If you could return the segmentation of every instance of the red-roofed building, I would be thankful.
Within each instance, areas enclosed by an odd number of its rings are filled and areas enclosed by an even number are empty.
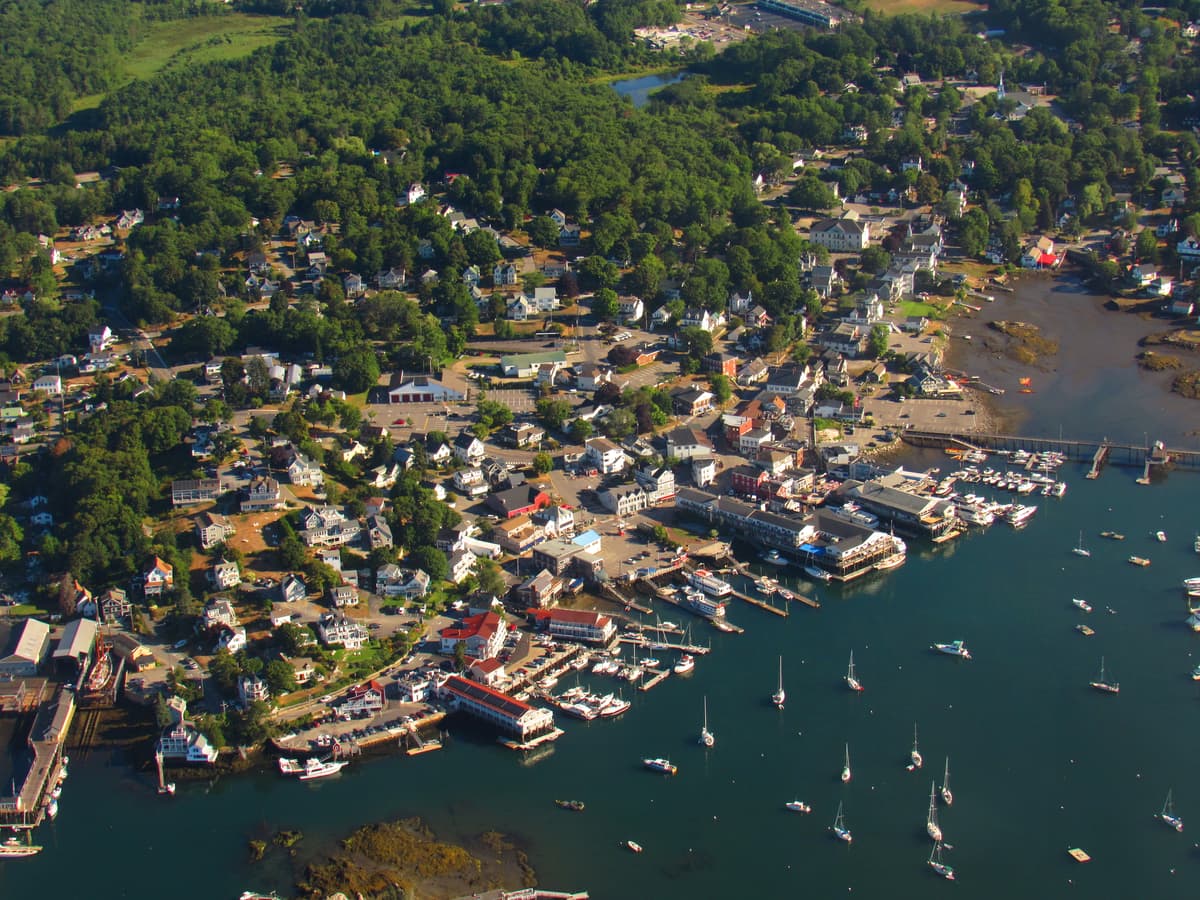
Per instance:
[[[505,635],[502,621],[497,613],[491,611],[465,618],[459,626],[445,628],[440,633],[440,651],[445,654],[453,654],[458,644],[463,642],[466,655],[478,659],[488,659],[498,655],[503,645]]]
[[[144,593],[146,597],[159,596],[173,589],[173,567],[155,556],[152,564],[143,574],[143,581]]]
[[[503,664],[497,657],[473,661],[467,670],[467,674],[472,680],[489,687],[494,687],[505,678],[505,672]]]
[[[337,707],[339,714],[360,717],[372,716],[382,711],[385,705],[385,695],[383,686],[377,681],[373,680],[357,686],[350,689]]]
[[[583,610],[565,609],[531,609],[527,610],[527,614],[533,617],[537,624],[551,635],[566,640],[597,644],[608,644],[616,634],[617,626],[609,616]]]
[[[554,728],[553,715],[549,709],[532,707],[512,697],[486,686],[458,676],[450,676],[438,688],[438,695],[449,704],[452,709],[468,713],[524,740],[549,732]]]

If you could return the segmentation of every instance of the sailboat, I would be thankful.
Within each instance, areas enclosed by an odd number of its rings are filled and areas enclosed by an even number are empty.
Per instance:
[[[840,777],[843,783],[848,783],[851,779],[852,775],[851,770],[849,752],[847,742],[845,752],[845,763]]]
[[[852,650],[851,650],[847,672],[845,679],[847,685],[852,691],[860,692],[864,690],[862,685],[856,676]]]
[[[927,864],[940,876],[948,880],[955,880],[955,875],[954,870],[951,866],[947,865],[942,862],[942,841],[936,841]]]
[[[910,754],[911,764],[909,767],[909,771],[922,768],[923,764],[923,758],[918,748],[917,733],[917,726],[914,722],[914,740],[912,749]]]
[[[849,829],[845,827],[843,811],[843,804],[839,803],[835,821],[831,829],[834,834],[838,839],[848,843],[852,842],[852,835]]]
[[[779,660],[779,665],[778,686],[776,691],[772,694],[771,701],[778,709],[783,709],[786,698],[786,693],[783,685],[782,676],[782,658],[780,655]]]
[[[1102,657],[1099,677],[1097,680],[1089,682],[1090,687],[1102,692],[1114,694],[1119,693],[1120,689],[1119,683],[1114,681],[1109,681],[1106,676],[1104,656]]]
[[[949,807],[953,804],[953,795],[949,787],[949,762],[947,755],[946,759],[942,786],[940,791],[942,799],[945,805]]]
[[[936,842],[941,842],[943,837],[942,831],[937,823],[936,808],[936,786],[934,782],[931,782],[931,792],[927,818],[926,829],[929,836]]]
[[[715,742],[715,736],[709,729],[707,723],[707,699],[705,696],[704,704],[703,722],[699,737],[699,743],[706,748],[710,748],[714,746]]]
[[[1091,554],[1089,550],[1084,547],[1082,539],[1082,530],[1079,533],[1079,539],[1077,545],[1072,550],[1073,554],[1083,557],[1090,557]]]
[[[1178,832],[1183,832],[1183,823],[1182,818],[1174,814],[1172,791],[1169,790],[1161,812],[1158,817],[1166,824]]]

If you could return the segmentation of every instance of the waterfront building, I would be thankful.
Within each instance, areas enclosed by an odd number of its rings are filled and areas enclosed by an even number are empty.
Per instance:
[[[617,634],[617,626],[609,616],[590,611],[570,609],[529,609],[528,614],[532,616],[536,624],[553,637],[564,640],[590,644],[607,645]]]
[[[182,760],[191,763],[213,764],[218,756],[216,748],[212,747],[205,736],[186,718],[187,710],[186,701],[178,697],[172,697],[167,700],[167,707],[171,720],[160,736],[157,746],[158,751],[166,759]]]
[[[647,497],[647,504],[653,504],[674,498],[675,492],[675,479],[673,470],[666,466],[642,466],[635,470],[634,475],[636,482],[645,490]]]
[[[900,487],[909,483],[894,473],[882,478],[864,482],[853,480],[844,481],[836,493],[846,500],[852,501],[884,522],[893,524],[897,530],[930,538],[936,538],[952,530],[956,523],[956,513],[953,501],[943,498],[918,494]]]
[[[443,654],[452,655],[459,642],[463,644],[467,656],[479,659],[490,658],[498,655],[504,644],[505,632],[501,618],[497,613],[489,611],[478,615],[465,617],[459,625],[445,628],[439,633],[440,650]]]
[[[93,618],[78,618],[68,623],[52,656],[56,663],[60,660],[65,660],[73,676],[87,671],[90,663],[97,636],[98,624]]]
[[[382,711],[386,704],[385,692],[381,683],[374,679],[363,684],[357,685],[348,690],[341,701],[337,704],[336,709],[340,715],[354,717],[367,717],[375,715]]]
[[[517,595],[522,601],[539,608],[549,607],[556,603],[563,590],[563,583],[547,569],[542,569],[535,575],[528,579],[517,588]]]
[[[547,571],[553,576],[561,575],[566,572],[573,558],[583,551],[579,545],[567,540],[556,539],[542,542],[533,548],[532,559],[534,567]]]
[[[473,661],[467,669],[466,674],[472,680],[485,686],[494,688],[504,680],[506,675],[503,663],[497,658],[482,659]]]
[[[553,714],[549,709],[536,708],[503,693],[459,676],[450,676],[438,687],[438,693],[453,710],[465,712],[492,724],[523,741],[551,732],[554,727]]]
[[[515,555],[521,555],[544,540],[546,536],[543,527],[537,524],[528,516],[522,515],[497,523],[493,530],[494,541],[504,550]]]

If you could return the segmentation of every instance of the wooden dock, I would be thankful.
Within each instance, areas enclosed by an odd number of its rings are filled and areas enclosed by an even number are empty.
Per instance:
[[[820,609],[821,605],[819,601],[799,593],[793,592],[793,600],[814,609]]]
[[[782,609],[775,607],[768,602],[764,600],[752,597],[750,595],[734,590],[732,596],[751,605],[781,617],[787,617],[789,613],[786,608]]]
[[[1157,456],[1154,446],[1119,443],[1107,439],[1095,440],[1074,440],[1004,434],[907,429],[900,433],[901,440],[913,446],[942,448],[967,444],[987,451],[1008,450],[1025,450],[1029,452],[1058,452],[1070,459],[1085,462],[1092,459],[1101,446],[1107,447],[1106,461],[1112,465],[1142,468],[1149,457],[1155,457],[1155,462],[1168,459],[1173,466],[1192,469],[1200,468],[1200,450],[1165,448]]]
[[[602,587],[602,591],[609,599],[622,605],[627,612],[632,609],[644,615],[648,615],[652,613],[651,608],[641,604],[617,590],[611,583],[605,583]]]
[[[648,680],[644,681],[638,686],[638,690],[642,692],[647,692],[668,678],[672,670],[664,668],[656,673],[653,677]]]

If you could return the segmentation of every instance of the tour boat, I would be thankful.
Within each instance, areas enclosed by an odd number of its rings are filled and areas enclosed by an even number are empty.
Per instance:
[[[845,759],[844,766],[842,770],[840,778],[843,783],[847,783],[851,780],[852,774],[851,770],[849,752],[847,742],[845,750]]]
[[[679,675],[687,674],[693,670],[695,666],[695,660],[691,654],[683,653],[673,668],[674,674]]]
[[[914,722],[914,737],[913,746],[910,753],[911,763],[914,768],[919,769],[923,767],[923,758],[918,748],[917,733],[917,726]]]
[[[701,590],[690,588],[684,592],[686,606],[697,614],[710,619],[719,619],[725,617],[725,607],[722,602],[711,599]]]
[[[1117,694],[1120,690],[1120,686],[1118,682],[1110,681],[1106,678],[1104,657],[1102,657],[1099,678],[1088,683],[1092,688],[1105,693]]]
[[[931,782],[931,791],[927,816],[926,830],[929,836],[937,843],[942,841],[943,834],[937,822],[936,807],[936,786],[934,782]]]
[[[1140,557],[1132,554],[1128,559],[1128,563],[1142,567],[1148,567],[1152,562],[1147,558]]]
[[[931,648],[941,653],[958,657],[962,659],[971,660],[972,656],[965,646],[963,640],[958,640],[948,643],[935,643]]]
[[[16,835],[6,838],[0,845],[0,858],[21,858],[35,855],[43,850],[43,846],[22,842]]]
[[[711,574],[707,569],[698,568],[689,577],[689,584],[712,596],[721,597],[729,595],[732,591],[731,585]]]
[[[946,759],[942,786],[940,790],[941,798],[946,806],[951,806],[953,803],[953,795],[949,787],[949,762],[947,755]]]
[[[706,748],[710,748],[714,746],[715,742],[715,735],[709,729],[707,723],[707,700],[705,696],[703,703],[703,722],[699,737],[699,743]]]
[[[659,773],[673,775],[677,774],[677,766],[673,765],[669,760],[660,758],[648,758],[643,760],[644,767]]]
[[[1091,555],[1090,551],[1083,546],[1082,535],[1082,530],[1079,533],[1079,539],[1077,545],[1072,550],[1073,554],[1083,557],[1090,557]]]
[[[295,759],[291,758],[280,758],[278,761],[279,772],[284,775],[300,775],[304,770],[303,765]]]
[[[761,556],[762,561],[770,565],[777,566],[782,566],[787,565],[788,561],[778,550],[772,548]]]
[[[1072,598],[1072,604],[1087,613],[1091,613],[1093,610],[1092,606],[1085,601],[1077,598]]]
[[[928,864],[933,871],[947,880],[955,880],[955,875],[954,870],[951,866],[947,865],[942,862],[942,843],[940,840],[935,842],[934,846],[929,859]]]
[[[1168,540],[1167,535],[1164,531],[1160,530],[1155,532],[1154,536],[1159,543],[1164,543]]]
[[[624,846],[631,851],[639,854],[643,852],[643,849],[641,845],[631,840],[624,841]]]
[[[1178,832],[1182,832],[1184,827],[1182,818],[1174,814],[1172,791],[1169,790],[1163,807],[1159,817],[1163,822]]]
[[[341,771],[349,763],[345,761],[321,760],[314,758],[310,758],[305,763],[304,773],[300,775],[300,780],[304,781],[320,779],[334,775]]]
[[[786,694],[782,679],[782,655],[779,658],[779,673],[777,690],[771,695],[771,702],[779,709],[783,709],[786,698]]]
[[[790,811],[806,814],[811,813],[812,810],[810,805],[798,800],[794,800],[786,803],[785,808]]]
[[[856,676],[852,650],[851,650],[847,673],[845,677],[845,682],[850,689],[856,692],[862,692],[864,688]]]
[[[560,808],[572,811],[582,812],[585,808],[585,805],[583,801],[575,800],[554,800],[555,804]]]
[[[826,583],[832,581],[832,574],[814,565],[806,565],[803,570],[807,576],[815,580]]]
[[[838,839],[848,843],[852,842],[852,835],[849,829],[845,827],[842,802],[839,805],[834,824],[831,827],[832,832]]]

